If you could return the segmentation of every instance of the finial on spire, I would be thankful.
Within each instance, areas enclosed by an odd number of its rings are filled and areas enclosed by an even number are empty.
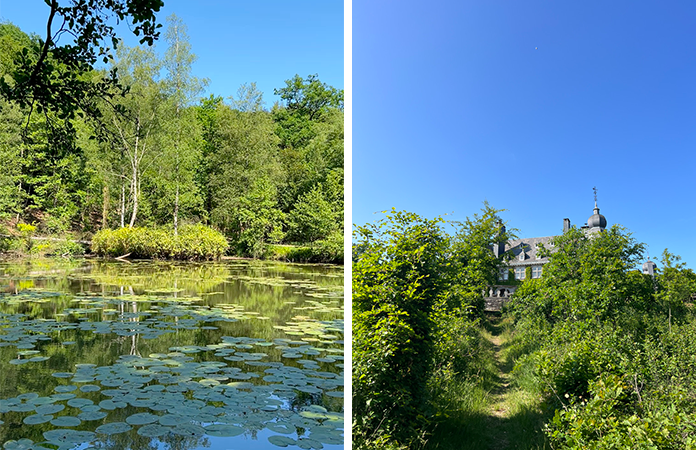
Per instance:
[[[593,187],[594,197],[595,205],[595,209],[597,206],[597,188],[595,187]]]

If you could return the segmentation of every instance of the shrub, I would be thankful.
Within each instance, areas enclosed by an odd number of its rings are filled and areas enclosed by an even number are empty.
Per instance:
[[[321,263],[344,264],[344,246],[343,235],[339,232],[333,232],[327,239],[316,242],[310,246],[275,245],[271,244],[267,246],[266,251],[263,256],[266,259],[290,262],[303,263]]]
[[[125,228],[114,230],[102,230],[96,233],[92,240],[92,251],[98,255],[118,257],[128,254],[134,258],[175,259],[182,260],[202,260],[219,259],[225,252],[228,246],[227,241],[222,234],[208,227],[201,225],[187,225],[179,228],[179,232],[176,237],[172,230],[160,228],[147,228],[143,227]]]

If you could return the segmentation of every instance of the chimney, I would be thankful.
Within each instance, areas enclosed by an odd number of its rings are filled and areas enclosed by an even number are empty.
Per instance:
[[[568,218],[564,218],[563,221],[563,232],[564,234],[569,231],[569,230],[571,226],[570,221]]]

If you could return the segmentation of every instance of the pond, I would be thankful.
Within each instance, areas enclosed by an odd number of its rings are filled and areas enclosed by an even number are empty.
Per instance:
[[[330,449],[343,448],[343,268],[234,260],[212,263],[123,262],[42,260],[0,264],[0,444],[6,449],[183,449],[275,448]]]

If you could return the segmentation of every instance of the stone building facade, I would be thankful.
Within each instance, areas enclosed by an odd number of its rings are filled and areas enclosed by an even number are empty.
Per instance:
[[[509,251],[512,257],[510,261],[500,266],[497,285],[490,286],[485,298],[487,310],[499,311],[519,286],[520,282],[529,279],[541,278],[543,271],[543,266],[550,261],[539,254],[539,246],[542,245],[553,252],[552,241],[557,235],[540,237],[523,238],[493,245],[492,250],[497,257],[502,259],[503,255]],[[600,213],[595,200],[594,209],[586,224],[580,228],[588,233],[601,232],[607,227],[607,219]],[[566,217],[563,221],[563,233],[567,232],[571,226],[570,220]]]

